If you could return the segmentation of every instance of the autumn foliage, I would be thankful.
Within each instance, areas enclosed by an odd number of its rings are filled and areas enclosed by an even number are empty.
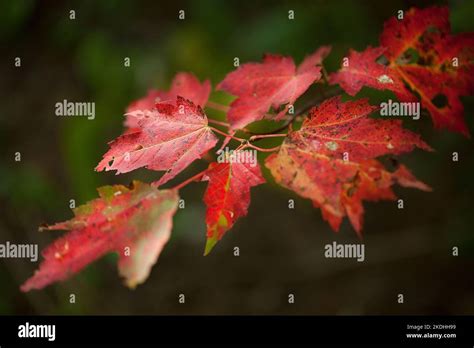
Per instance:
[[[418,149],[429,151],[433,150],[416,133],[403,128],[401,120],[376,118],[377,106],[370,105],[367,99],[344,100],[338,95],[317,102],[308,110],[295,111],[294,104],[315,83],[326,85],[338,84],[349,96],[355,96],[364,87],[390,91],[400,102],[418,101],[431,116],[434,126],[469,136],[460,97],[474,93],[474,33],[451,34],[447,7],[406,10],[403,19],[391,18],[385,23],[378,47],[368,47],[362,52],[350,50],[339,70],[328,75],[323,66],[324,58],[332,51],[329,46],[321,47],[306,57],[297,67],[291,57],[267,54],[261,63],[245,63],[229,74],[215,87],[236,97],[228,107],[210,101],[211,83],[207,80],[202,82],[189,72],[176,74],[169,91],[150,90],[146,96],[130,104],[126,111],[125,132],[109,143],[109,149],[96,167],[96,171],[114,171],[118,174],[142,168],[165,173],[151,184],[135,181],[128,187],[120,185],[99,187],[99,198],[74,209],[73,219],[40,229],[69,231],[43,251],[44,260],[36,273],[21,286],[22,291],[42,288],[54,282],[66,279],[106,253],[115,252],[119,254],[118,267],[128,286],[132,287],[144,282],[171,234],[173,216],[177,210],[180,189],[193,182],[203,181],[208,183],[203,199],[206,206],[205,223],[208,231],[204,254],[208,254],[216,244],[249,209],[252,188],[266,182],[259,164],[235,161],[228,155],[224,161],[211,161],[207,169],[170,188],[162,188],[195,161],[209,156],[222,138],[221,149],[234,140],[237,144],[235,155],[251,150],[271,153],[264,162],[275,182],[312,202],[332,228],[337,231],[346,215],[358,236],[362,236],[364,201],[392,200],[396,198],[391,186],[396,185],[430,191],[430,187],[418,179],[402,163],[390,168],[380,160],[381,155],[395,156]],[[247,127],[254,121],[283,122],[275,131],[263,134],[252,133]],[[214,108],[226,113],[227,122],[208,119],[205,108]],[[266,138],[282,139],[281,145],[274,148],[263,148],[255,144]]]
[[[422,106],[428,110],[433,120],[435,127],[448,129],[468,136],[469,132],[463,118],[463,107],[459,97],[474,94],[474,65],[472,61],[474,54],[474,35],[470,33],[452,35],[449,20],[449,12],[447,7],[434,7],[425,9],[413,8],[406,12],[403,21],[394,17],[385,22],[384,29],[380,37],[380,47],[374,48],[369,47],[362,53],[351,51],[349,57],[350,67],[342,69],[331,76],[331,82],[340,84],[347,93],[353,96],[364,86],[393,91],[401,101],[412,100],[419,96]],[[438,105],[433,101],[439,96],[442,105]],[[376,61],[383,55],[384,61]]]

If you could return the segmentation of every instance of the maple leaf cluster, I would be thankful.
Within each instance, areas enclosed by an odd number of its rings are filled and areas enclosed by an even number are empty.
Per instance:
[[[449,21],[449,11],[447,7],[433,7],[424,9],[412,8],[405,13],[402,20],[393,17],[386,21],[380,39],[380,47],[369,47],[361,53],[351,50],[349,56],[349,64],[331,76],[331,83],[337,83],[350,95],[355,96],[363,86],[394,92],[400,101],[413,101],[419,96],[422,106],[428,110],[436,127],[445,128],[469,136],[469,132],[463,118],[463,106],[460,100],[461,96],[472,95],[474,91],[474,33],[452,34]],[[382,56],[386,59],[384,64],[376,60]],[[442,101],[441,105],[437,105],[436,99]]]
[[[246,63],[227,75],[215,88],[236,96],[231,105],[218,108],[225,111],[228,123],[209,119],[204,110],[216,105],[208,100],[211,93],[211,81],[201,82],[191,73],[177,73],[168,91],[150,90],[146,96],[130,104],[127,108],[124,133],[109,143],[110,148],[96,167],[97,171],[115,171],[119,175],[142,167],[164,173],[158,180],[150,184],[135,181],[130,187],[120,185],[99,187],[99,198],[75,209],[73,218],[41,229],[70,231],[43,250],[44,260],[35,274],[22,285],[21,290],[40,289],[54,282],[66,279],[106,253],[117,251],[119,271],[129,288],[144,282],[170,236],[179,198],[179,189],[194,181],[206,181],[208,185],[205,194],[207,237],[204,254],[207,255],[238,219],[246,215],[250,204],[251,188],[266,182],[259,164],[233,161],[211,161],[207,169],[171,188],[163,189],[163,185],[175,178],[195,161],[209,155],[219,142],[218,135],[225,135],[221,148],[233,140],[238,141],[237,153],[250,149],[273,153],[265,159],[265,165],[277,183],[312,202],[336,232],[346,215],[359,237],[362,232],[365,201],[392,200],[396,198],[392,188],[394,184],[430,191],[430,187],[419,180],[402,164],[390,171],[380,160],[380,156],[393,156],[411,152],[416,148],[428,151],[433,150],[414,132],[404,129],[400,120],[384,120],[371,117],[378,109],[366,99],[343,101],[340,95],[327,99],[308,111],[298,131],[291,127],[297,115],[290,111],[299,98],[315,83],[339,84],[346,93],[353,97],[364,87],[391,91],[401,101],[418,101],[430,113],[435,126],[469,135],[463,116],[463,107],[459,98],[473,93],[474,34],[470,33],[453,35],[450,30],[448,9],[444,7],[425,8],[406,11],[402,20],[391,18],[385,23],[378,47],[369,47],[363,52],[350,51],[340,70],[324,77],[323,61],[331,51],[330,46],[322,46],[296,66],[291,57],[266,54],[261,63]],[[258,120],[280,121],[289,118],[284,127],[289,132],[281,134],[255,134],[248,131],[247,126]],[[272,137],[283,137],[282,145],[266,150],[255,145],[257,141]],[[443,106],[434,101],[441,96],[446,100]],[[246,138],[235,137],[237,132],[250,136]]]

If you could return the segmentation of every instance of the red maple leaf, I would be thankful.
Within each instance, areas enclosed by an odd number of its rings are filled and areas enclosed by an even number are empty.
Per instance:
[[[469,132],[463,118],[463,105],[458,97],[473,94],[474,90],[474,33],[452,35],[449,23],[449,11],[447,7],[431,7],[424,9],[412,8],[404,14],[403,19],[399,20],[394,17],[385,22],[384,30],[380,38],[381,48],[369,48],[362,53],[350,52],[349,67],[344,67],[338,72],[331,76],[331,83],[340,83],[342,88],[350,95],[355,95],[363,85],[379,89],[393,90],[402,101],[404,98],[404,90],[400,84],[402,80],[414,93],[420,97],[422,106],[429,111],[433,120],[435,127],[448,129],[469,136]],[[382,54],[387,58],[388,62],[384,65],[375,62],[376,57]],[[359,74],[360,70],[365,73]]]
[[[266,163],[278,183],[313,201],[314,205],[321,208],[323,216],[330,224],[334,230],[338,230],[343,217],[347,215],[359,235],[362,227],[363,209],[362,200],[396,199],[390,187],[395,183],[409,187],[414,187],[424,190],[429,190],[428,186],[416,180],[404,166],[400,166],[395,172],[389,172],[375,157],[387,154],[399,154],[412,151],[416,147],[426,150],[432,150],[415,134],[402,128],[399,120],[388,121],[372,119],[368,117],[376,108],[369,105],[366,99],[341,103],[340,97],[333,97],[312,110],[300,129],[289,133],[278,153],[267,158]]]
[[[131,188],[120,185],[102,187],[98,189],[100,198],[78,207],[74,211],[75,217],[70,220],[42,228],[44,230],[69,230],[67,234],[57,239],[42,252],[44,259],[36,273],[21,286],[21,290],[25,292],[34,289],[40,289],[54,282],[65,280],[102,256],[110,252],[117,252],[119,256],[118,266],[120,274],[125,278],[127,286],[133,287],[145,281],[169,238],[172,227],[172,218],[177,208],[178,200],[178,193],[173,190],[166,190],[160,191],[147,184],[135,181]]]
[[[191,101],[198,106],[204,107],[208,100],[211,90],[211,85],[209,80],[207,80],[202,83],[191,73],[181,72],[174,77],[169,91],[154,90],[154,89],[148,91],[148,94],[144,97],[131,103],[126,110],[127,114],[132,113],[135,111],[152,110],[155,106],[156,102],[174,100],[179,96],[180,96]],[[138,127],[136,118],[127,116],[125,124],[128,128],[134,128]]]
[[[372,48],[369,46],[366,50],[360,53],[353,50],[349,51],[348,61],[348,66],[344,66],[337,72],[330,75],[330,82],[333,84],[339,84],[349,95],[354,96],[365,86],[381,90],[391,90],[401,101],[413,101],[417,99],[411,95],[398,75],[385,65],[377,63],[376,60],[387,50],[383,47]]]
[[[196,159],[201,158],[207,151],[215,146],[218,140],[214,134],[208,126],[208,119],[200,107],[178,96],[174,102],[158,102],[153,110],[136,111],[128,114],[132,117],[136,117],[138,129],[122,135],[110,143],[110,148],[96,168],[97,171],[107,170],[116,170],[117,174],[124,173],[143,167],[154,170],[166,172],[156,185],[161,185],[174,177]]]
[[[210,164],[203,179],[209,181],[208,187],[204,196],[204,201],[207,207],[206,215],[207,235],[207,240],[204,254],[207,255],[222,237],[234,224],[237,219],[247,214],[248,207],[250,203],[250,188],[261,184],[265,182],[256,158],[252,161],[248,156],[252,156],[254,153],[247,151],[239,151],[232,154],[236,158],[242,158],[242,161],[237,162],[231,160],[227,163],[220,163],[214,162]]]
[[[271,106],[275,111],[283,104],[293,104],[309,87],[313,83],[319,80],[321,76],[321,61],[330,53],[330,47],[324,45],[311,55],[305,58],[297,69],[292,58],[284,56],[268,54],[264,56],[263,63],[246,63],[227,75],[217,88],[228,92],[238,97],[230,106],[227,117],[233,129],[240,129],[252,122],[262,119]],[[287,108],[279,112],[275,119],[281,118],[286,113]]]

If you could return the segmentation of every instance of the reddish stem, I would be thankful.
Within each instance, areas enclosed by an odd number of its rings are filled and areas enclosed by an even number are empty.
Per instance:
[[[237,137],[234,136],[224,132],[216,128],[211,126],[212,127],[208,127],[217,133],[223,135],[227,137],[229,137],[240,142],[242,142],[246,141],[246,139]]]
[[[206,169],[191,177],[179,184],[171,188],[171,189],[176,190],[178,190],[182,188],[192,182],[195,181],[203,176],[207,170],[208,169]]]
[[[246,144],[240,149],[245,149],[247,147],[252,148],[258,151],[265,152],[271,152],[278,151],[280,148],[280,146],[278,146],[271,148],[267,149],[263,148],[261,148],[250,143]]]
[[[285,137],[287,136],[286,132],[285,134],[259,134],[251,136],[249,139],[250,142],[254,141],[258,139],[270,138],[277,137]]]
[[[216,120],[208,118],[208,122],[211,123],[222,126],[228,128],[230,127],[230,124],[226,122]]]
[[[283,137],[287,134],[279,134],[257,135],[252,137],[248,140],[232,136],[213,127],[209,127],[214,131],[227,137],[228,136],[232,138],[241,142],[236,151],[242,150],[248,147],[262,152],[273,152],[279,150],[280,146],[275,147],[267,149],[256,146],[250,143],[250,141],[258,139],[276,137]],[[191,177],[179,184],[170,189],[178,190],[201,177],[206,173],[207,169]]]
[[[216,102],[208,101],[206,105],[206,107],[208,107],[217,110],[227,113],[228,112],[230,108],[228,106],[217,103]]]

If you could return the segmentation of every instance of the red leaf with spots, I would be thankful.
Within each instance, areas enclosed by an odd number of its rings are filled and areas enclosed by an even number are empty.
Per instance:
[[[209,253],[215,245],[222,237],[234,224],[237,219],[247,214],[248,207],[250,203],[250,188],[261,184],[265,182],[260,169],[256,156],[253,152],[245,151],[233,152],[227,163],[211,163],[203,179],[209,181],[209,184],[204,197],[204,201],[207,207],[206,215],[207,235],[207,240],[205,250],[205,256]]]
[[[426,150],[432,150],[417,135],[401,127],[401,121],[392,121],[378,120],[367,117],[377,109],[367,103],[367,99],[342,103],[340,97],[335,97],[312,109],[300,130],[291,132],[284,142],[278,153],[267,158],[266,163],[278,183],[294,191],[301,196],[312,200],[315,206],[321,208],[323,216],[330,224],[334,230],[338,230],[343,217],[348,216],[355,230],[360,233],[363,222],[363,200],[396,199],[390,187],[395,183],[409,187],[414,187],[424,190],[429,190],[428,186],[416,180],[403,165],[393,172],[388,171],[375,157],[388,154],[399,154],[412,151],[416,147]]]
[[[407,101],[412,101],[416,99],[405,87],[402,81],[397,74],[393,72],[389,67],[375,62],[384,52],[386,48],[380,47],[373,48],[369,47],[365,51],[360,53],[353,50],[350,50],[347,62],[347,66],[343,66],[339,71],[330,75],[330,83],[335,84],[339,84],[349,95],[354,96],[365,86],[381,90],[387,89],[393,92],[400,100]]]
[[[132,113],[135,111],[152,110],[155,106],[156,102],[163,101],[174,100],[179,96],[180,96],[191,101],[198,106],[204,107],[208,100],[211,90],[211,85],[209,79],[201,83],[192,73],[180,72],[173,79],[171,87],[169,91],[149,90],[146,96],[130,104],[127,109],[127,114]],[[134,128],[138,127],[136,118],[127,116],[125,124],[128,128]]]
[[[436,128],[445,128],[470,136],[463,117],[463,106],[460,100],[460,96],[472,95],[474,91],[474,33],[451,34],[449,19],[449,11],[447,7],[432,7],[424,9],[413,8],[404,13],[403,20],[393,17],[386,22],[379,41],[383,48],[368,48],[363,53],[351,52],[349,58],[349,68],[342,67],[340,71],[331,76],[332,83],[339,83],[347,93],[354,95],[364,86],[394,91],[402,101],[406,99],[404,91],[400,84],[401,80],[421,101],[421,105],[428,110]],[[382,54],[386,57],[386,63],[377,62],[376,58]]]
[[[470,135],[463,118],[463,107],[459,97],[474,94],[474,33],[452,35],[449,22],[449,11],[447,7],[432,7],[425,9],[419,9],[413,8],[406,12],[402,21],[392,18],[385,23],[383,32],[380,38],[380,44],[388,48],[386,54],[391,68],[416,92],[420,95],[422,104],[430,113],[436,127],[444,128]],[[441,105],[436,105],[435,98],[444,96],[445,102],[441,99]],[[416,52],[419,58],[413,59],[411,50]]]
[[[65,280],[104,255],[111,252],[115,252],[119,254],[118,266],[120,275],[124,277],[127,285],[132,288],[145,281],[169,238],[172,227],[172,218],[176,210],[178,202],[177,192],[173,190],[166,190],[160,191],[147,184],[135,181],[131,189],[122,185],[110,186],[105,186],[98,189],[100,198],[78,207],[74,211],[75,217],[70,220],[42,228],[44,230],[69,230],[67,234],[57,239],[42,252],[44,259],[36,273],[22,285],[21,290],[25,292],[34,289],[40,289],[54,282]]]
[[[313,83],[319,80],[321,76],[321,61],[330,53],[330,47],[323,46],[303,61],[297,69],[291,57],[275,55],[265,55],[262,63],[248,63],[241,66],[235,71],[228,74],[224,80],[216,87],[238,97],[231,105],[227,117],[233,129],[240,129],[252,122],[263,119],[268,110],[272,107],[276,111],[281,105],[294,103],[309,87]],[[276,115],[275,119],[279,119],[286,113],[287,107]]]
[[[124,173],[143,167],[153,170],[167,171],[157,183],[157,185],[162,185],[177,175],[196,159],[201,158],[207,151],[215,146],[218,140],[209,127],[207,118],[201,108],[178,96],[174,102],[158,102],[153,110],[135,111],[129,114],[132,117],[136,118],[137,129],[131,132],[122,135],[110,143],[110,148],[96,168],[97,171],[107,170],[116,170],[117,174]]]

